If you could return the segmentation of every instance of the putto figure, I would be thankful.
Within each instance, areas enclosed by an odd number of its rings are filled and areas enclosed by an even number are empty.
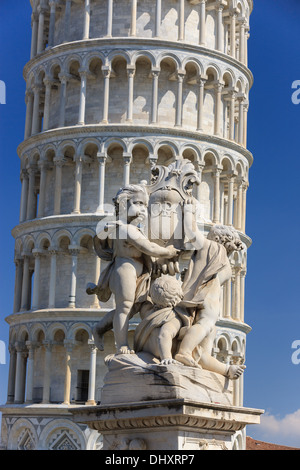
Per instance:
[[[151,280],[152,262],[151,257],[158,258],[163,256],[167,259],[176,258],[179,252],[174,246],[162,247],[150,241],[142,231],[140,225],[148,217],[148,194],[144,185],[129,185],[120,189],[114,200],[117,218],[116,222],[106,225],[103,231],[96,236],[94,240],[95,249],[99,257],[110,262],[100,277],[98,285],[89,284],[86,291],[90,295],[97,294],[99,301],[107,302],[113,293],[115,297],[116,308],[105,316],[96,326],[94,330],[95,341],[99,349],[103,349],[102,340],[103,334],[113,327],[117,350],[117,354],[131,354],[135,352],[128,346],[128,330],[130,317],[135,313],[138,306],[147,299]]]
[[[221,303],[221,287],[232,275],[230,263],[228,258],[233,251],[239,251],[244,248],[237,232],[233,228],[221,225],[216,225],[212,227],[207,237],[198,229],[194,219],[195,209],[191,199],[185,206],[184,214],[185,220],[185,234],[192,242],[196,249],[193,254],[186,272],[182,288],[183,292],[183,304],[188,308],[194,318],[192,326],[187,331],[183,338],[178,352],[174,358],[188,366],[197,366],[203,352],[199,347],[205,339],[209,341],[210,336],[214,334],[214,329],[220,313]],[[243,373],[243,365],[234,372],[234,376]]]

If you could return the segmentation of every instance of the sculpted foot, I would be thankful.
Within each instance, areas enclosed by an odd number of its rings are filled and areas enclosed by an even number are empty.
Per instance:
[[[104,349],[104,334],[101,334],[96,328],[93,330],[94,342],[97,348],[101,351],[105,350]]]
[[[178,364],[180,363],[174,359],[170,358],[167,359],[163,359],[160,363],[160,365]]]
[[[202,368],[193,358],[190,354],[183,354],[179,353],[175,355],[175,360],[185,365],[192,367],[196,367],[200,369],[202,369]]]
[[[118,355],[125,354],[135,354],[135,351],[131,349],[130,349],[128,345],[124,345],[124,346],[119,347],[116,354]]]
[[[242,365],[230,365],[226,376],[232,380],[237,380],[243,373],[246,368],[246,366]]]
[[[86,292],[88,295],[92,295],[96,294],[97,287],[98,286],[92,283],[89,283],[86,288]]]

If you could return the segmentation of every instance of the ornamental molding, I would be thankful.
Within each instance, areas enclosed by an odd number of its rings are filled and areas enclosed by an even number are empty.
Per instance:
[[[126,53],[131,52],[137,47],[140,52],[143,47],[146,52],[151,51],[153,55],[157,54],[157,48],[171,50],[180,54],[189,53],[194,57],[198,55],[205,58],[210,61],[212,59],[219,60],[228,66],[236,68],[239,72],[245,75],[249,83],[249,88],[251,88],[254,82],[253,75],[249,68],[237,60],[222,52],[204,47],[199,45],[195,45],[174,41],[167,41],[155,38],[150,39],[131,37],[117,37],[115,38],[99,38],[79,41],[75,41],[58,45],[50,49],[43,52],[35,57],[25,65],[23,72],[24,81],[35,66],[39,66],[38,67],[61,54],[66,53],[79,54],[82,58],[90,52],[101,51],[100,55],[107,57],[111,50],[105,51],[105,47],[113,49],[115,48]],[[153,53],[151,50],[153,47]]]
[[[220,153],[224,153],[224,149],[235,152],[246,159],[250,168],[253,163],[253,156],[250,151],[235,142],[216,136],[188,130],[181,128],[175,128],[152,126],[145,125],[145,126],[115,124],[105,125],[92,125],[75,126],[53,129],[33,136],[22,142],[18,147],[17,152],[20,158],[24,153],[28,153],[39,148],[42,150],[42,145],[47,145],[55,143],[59,138],[62,142],[72,138],[76,139],[97,138],[99,141],[99,146],[104,143],[104,140],[116,138],[133,138],[140,137],[158,139],[158,136],[162,136],[166,139],[182,138],[193,144],[205,145],[203,144],[216,145],[220,147]]]

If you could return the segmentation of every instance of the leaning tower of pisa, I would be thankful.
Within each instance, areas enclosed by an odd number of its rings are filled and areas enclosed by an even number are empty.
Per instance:
[[[250,328],[244,320],[244,300],[247,250],[251,242],[245,231],[246,197],[252,155],[247,149],[247,115],[252,76],[247,66],[247,43],[252,0],[32,0],[32,38],[30,59],[24,70],[27,106],[24,140],[19,146],[21,190],[20,223],[13,230],[16,266],[14,312],[8,312],[10,363],[6,404],[2,406],[2,445],[8,449],[90,449],[101,449],[101,438],[97,433],[75,423],[70,412],[71,407],[100,403],[104,371],[103,355],[93,345],[92,327],[114,304],[99,305],[96,297],[86,295],[86,283],[97,280],[104,265],[94,253],[93,242],[97,223],[110,212],[112,199],[123,184],[149,181],[152,164],[166,165],[183,157],[193,163],[201,181],[196,196],[201,205],[208,227],[217,222],[237,228],[246,249],[231,259],[232,278],[223,289],[223,310],[217,325],[217,334],[213,350],[215,357],[229,363],[244,362],[246,338]],[[234,386],[234,405],[243,406],[243,382],[241,378]],[[236,433],[233,448],[245,448],[245,433]],[[105,354],[114,351],[113,334],[107,333]]]

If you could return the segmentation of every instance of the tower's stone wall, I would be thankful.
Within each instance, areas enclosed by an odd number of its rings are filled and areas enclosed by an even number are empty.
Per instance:
[[[244,301],[247,249],[252,244],[246,233],[246,199],[252,155],[247,149],[247,115],[252,76],[247,66],[247,43],[252,0],[234,0],[78,0],[54,1],[32,0],[32,37],[31,58],[24,69],[27,108],[24,140],[19,146],[22,190],[19,225],[14,228],[16,276],[14,311],[7,319],[10,326],[10,367],[7,405],[2,409],[4,445],[8,448],[96,448],[99,444],[95,435],[73,424],[67,408],[83,402],[94,403],[100,400],[105,370],[102,353],[97,352],[93,344],[92,328],[102,314],[113,307],[113,300],[101,306],[96,299],[85,294],[86,284],[97,280],[104,266],[95,255],[92,241],[98,221],[112,210],[112,199],[123,184],[149,181],[152,164],[168,164],[176,159],[187,158],[195,165],[201,184],[195,196],[200,202],[207,230],[213,222],[233,225],[239,232],[246,250],[231,259],[233,276],[224,288],[223,307],[213,351],[215,356],[227,362],[244,361],[247,326],[244,320]],[[243,379],[235,384],[234,404],[243,406]],[[108,334],[105,354],[114,351],[113,336]],[[236,447],[243,448],[243,437],[237,436]]]

